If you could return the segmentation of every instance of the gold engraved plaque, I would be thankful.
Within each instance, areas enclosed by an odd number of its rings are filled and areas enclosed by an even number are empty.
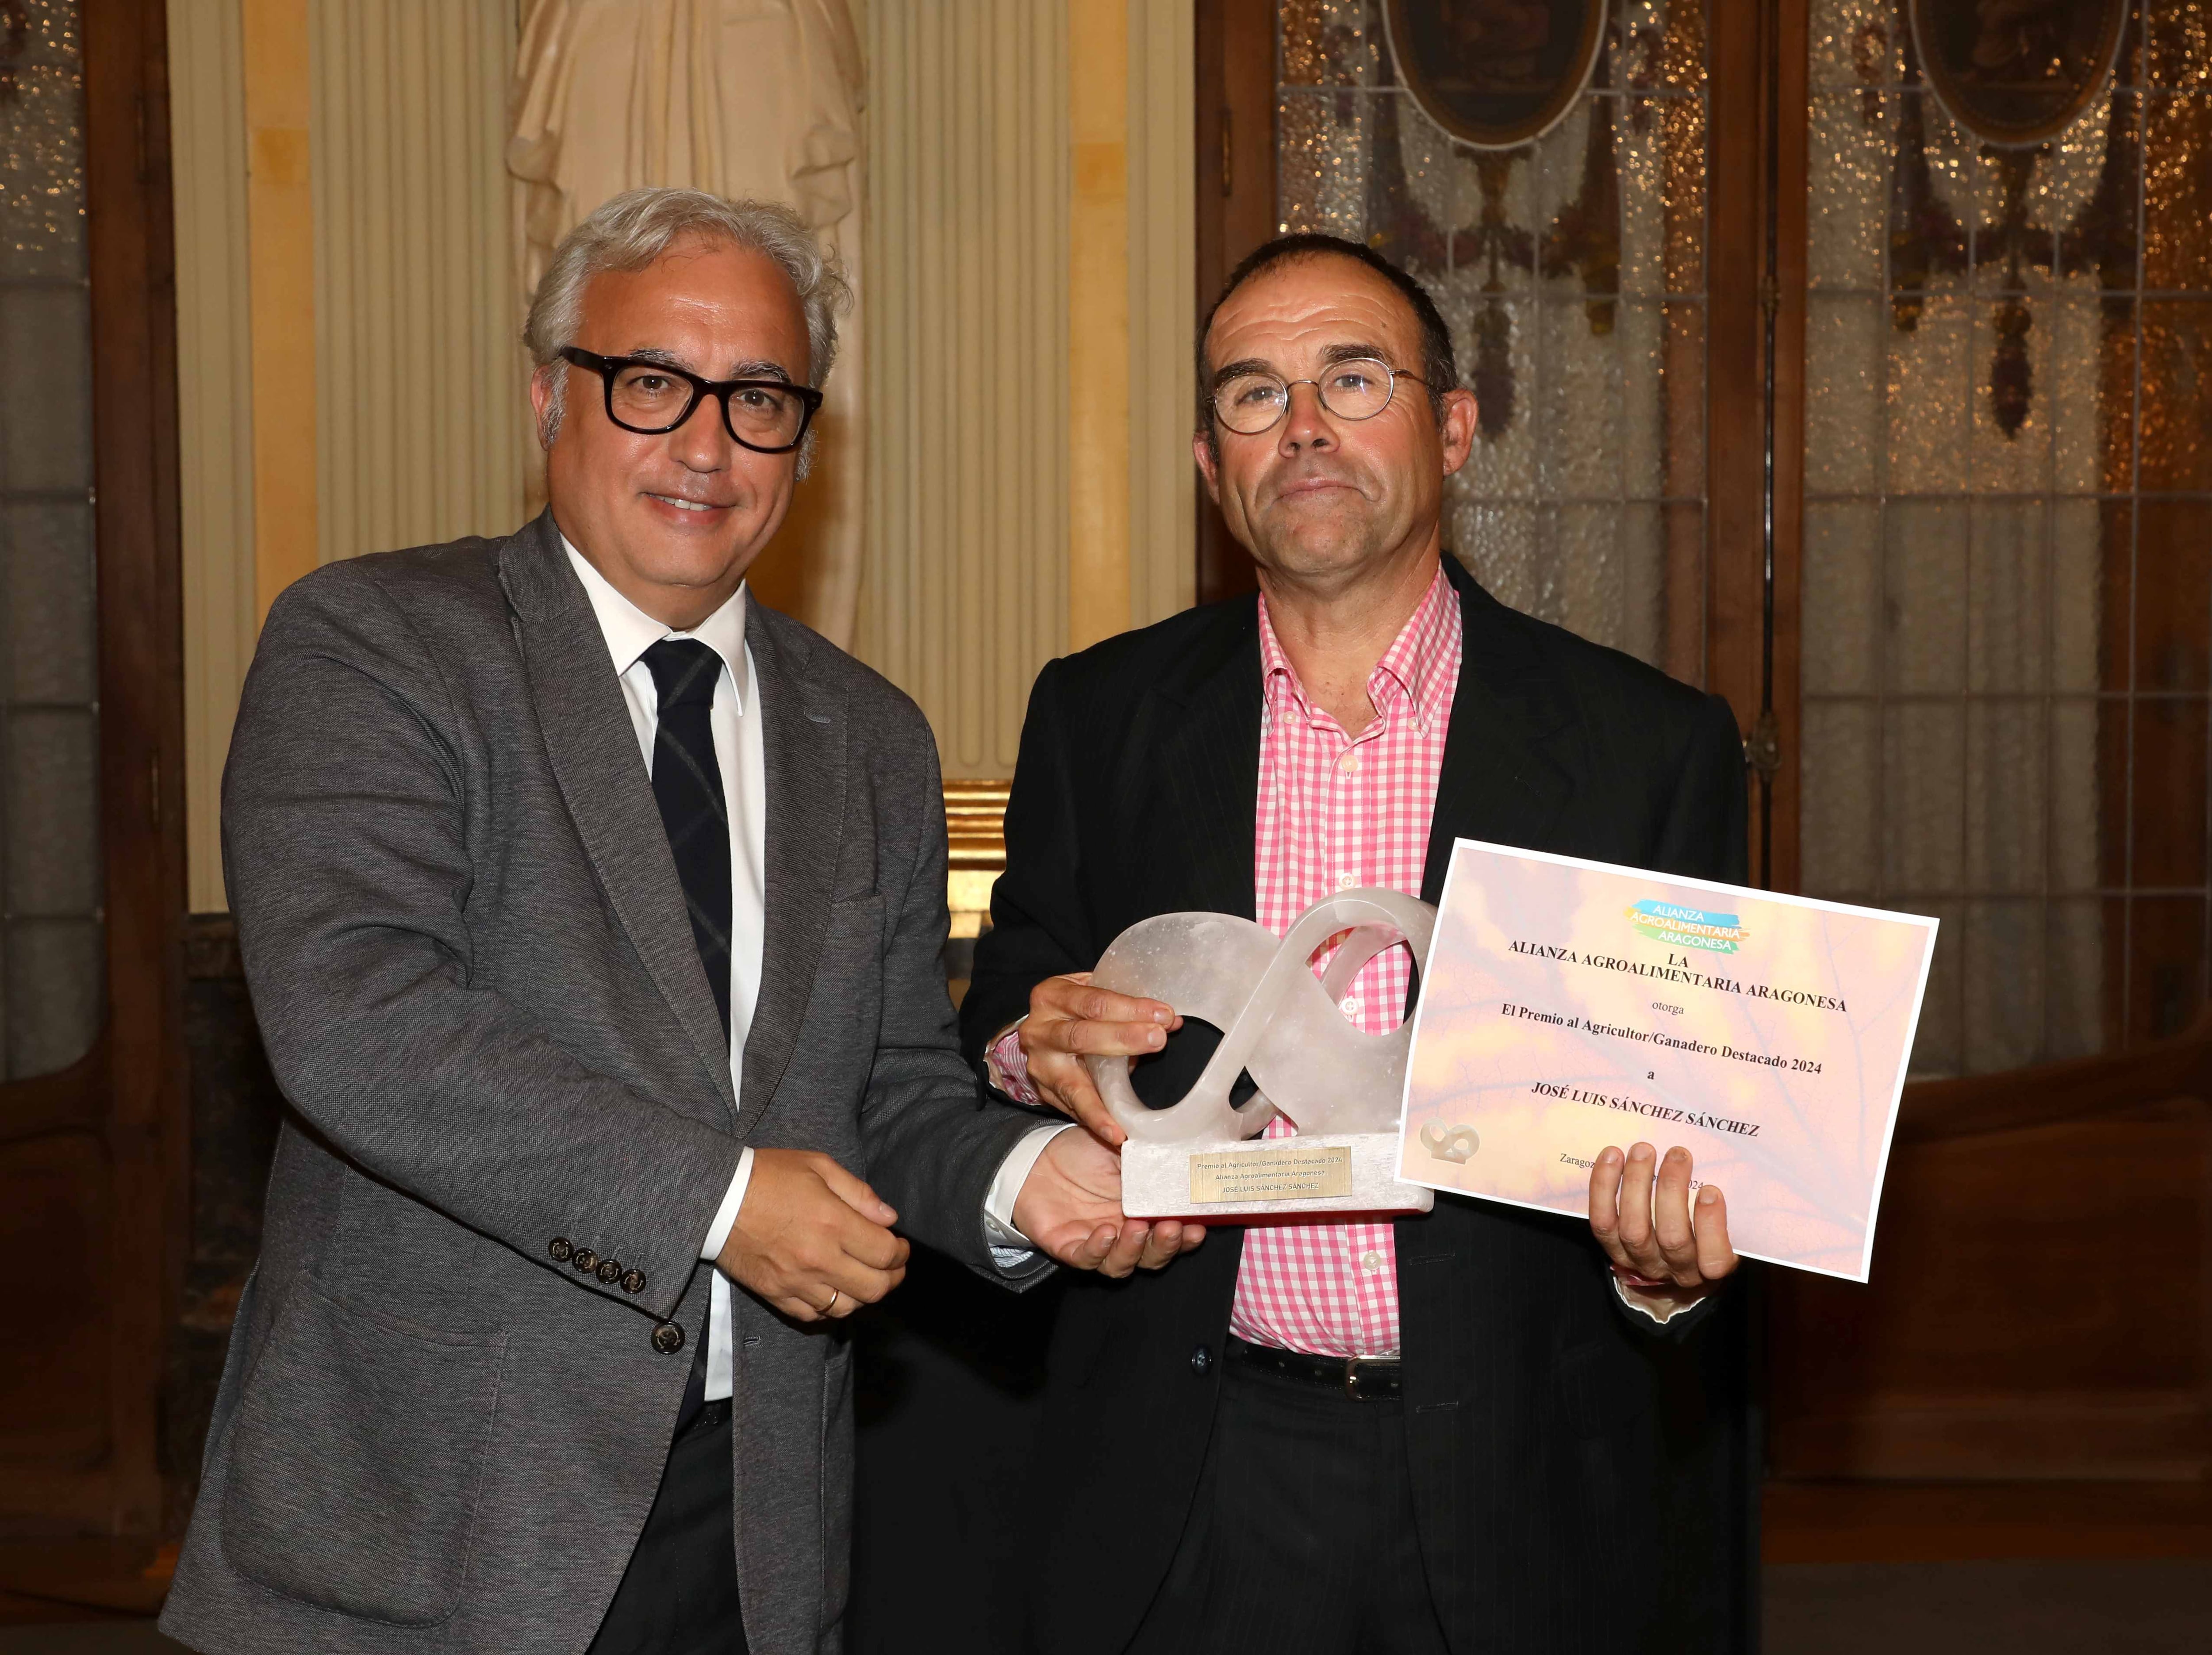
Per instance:
[[[1189,1198],[1194,1204],[1341,1197],[1352,1194],[1352,1151],[1348,1145],[1305,1146],[1288,1143],[1279,1148],[1192,1153],[1188,1157]]]

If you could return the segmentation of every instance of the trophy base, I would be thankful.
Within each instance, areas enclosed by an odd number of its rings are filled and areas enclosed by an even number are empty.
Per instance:
[[[1386,1214],[1428,1211],[1434,1206],[1434,1191],[1397,1179],[1400,1137],[1394,1131],[1250,1139],[1234,1144],[1160,1144],[1128,1141],[1121,1147],[1122,1207],[1128,1217],[1231,1219],[1280,1214],[1370,1213]]]

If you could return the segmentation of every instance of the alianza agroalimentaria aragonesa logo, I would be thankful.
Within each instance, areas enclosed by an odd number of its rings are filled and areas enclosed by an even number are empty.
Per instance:
[[[1638,934],[1668,944],[1727,954],[1735,953],[1748,934],[1739,924],[1736,914],[1708,912],[1647,898],[1635,903],[1624,912]]]

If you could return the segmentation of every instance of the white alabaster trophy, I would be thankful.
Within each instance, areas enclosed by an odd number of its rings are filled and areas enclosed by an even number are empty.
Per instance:
[[[1159,1000],[1224,1030],[1223,1040],[1188,1094],[1168,1108],[1148,1108],[1134,1094],[1128,1057],[1088,1056],[1085,1062],[1106,1105],[1129,1137],[1121,1149],[1123,1209],[1129,1216],[1218,1218],[1275,1214],[1429,1211],[1434,1191],[1398,1179],[1398,1123],[1412,1030],[1410,1020],[1388,1035],[1367,1035],[1338,1009],[1358,971],[1382,951],[1403,941],[1419,972],[1425,967],[1436,910],[1400,893],[1373,888],[1346,891],[1312,905],[1280,939],[1250,920],[1217,913],[1177,912],[1147,918],[1121,932],[1097,964],[1091,982],[1116,992]],[[1325,941],[1348,933],[1319,979],[1309,962]],[[1297,1129],[1291,1137],[1258,1137],[1279,1112]],[[1258,1089],[1241,1107],[1231,1101],[1233,1087],[1248,1072]]]

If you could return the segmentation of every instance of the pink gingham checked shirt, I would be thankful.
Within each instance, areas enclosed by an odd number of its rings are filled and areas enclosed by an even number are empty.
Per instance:
[[[1376,717],[1364,731],[1348,736],[1329,714],[1310,704],[1273,632],[1263,597],[1259,607],[1263,700],[1255,844],[1255,919],[1280,936],[1308,906],[1333,891],[1377,885],[1418,897],[1463,645],[1461,606],[1440,568],[1425,596],[1366,682]],[[1398,1356],[1401,1349],[1394,1232],[1386,1222],[1256,1225],[1247,1230],[1231,1315],[1231,1331],[1253,1343],[1329,1355]],[[1384,1034],[1400,1024],[1411,977],[1411,957],[1402,946],[1382,953],[1358,973],[1341,1006],[1364,1032]],[[1015,1030],[994,1043],[992,1063],[1011,1093],[1035,1102]],[[1266,1130],[1268,1137],[1290,1136],[1295,1129],[1279,1115]],[[1315,956],[1316,975],[1324,969],[1333,947]]]

